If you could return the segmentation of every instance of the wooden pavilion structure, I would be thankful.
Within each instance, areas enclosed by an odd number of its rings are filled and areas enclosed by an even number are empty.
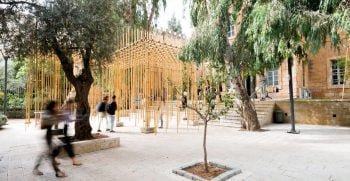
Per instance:
[[[94,77],[95,81],[90,91],[89,98],[90,108],[94,109],[104,96],[111,96],[116,95],[118,107],[117,114],[117,120],[122,117],[133,117],[137,120],[142,120],[142,127],[147,128],[154,127],[156,133],[160,115],[163,112],[163,120],[167,129],[170,120],[177,120],[177,128],[179,127],[181,106],[182,91],[186,91],[188,101],[198,102],[198,89],[196,82],[201,73],[195,64],[185,63],[178,59],[177,54],[184,42],[183,38],[172,33],[157,31],[148,31],[128,28],[122,30],[121,35],[118,41],[118,49],[110,62],[97,66],[96,63],[92,66],[94,70]],[[74,97],[74,90],[66,78],[58,60],[55,56],[47,57],[35,57],[34,61],[30,61],[28,69],[27,100],[27,122],[29,124],[32,112],[39,113],[44,107],[44,103],[48,100],[57,100],[61,105],[67,97]],[[194,112],[188,112],[188,121],[196,121],[199,119]],[[80,63],[76,60],[75,73],[79,74]],[[39,116],[37,113],[34,118],[37,120]],[[91,111],[93,115],[96,112]]]

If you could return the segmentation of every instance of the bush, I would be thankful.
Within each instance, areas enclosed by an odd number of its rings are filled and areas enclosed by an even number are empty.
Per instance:
[[[0,127],[6,124],[8,119],[7,118],[6,116],[1,114],[0,117]]]

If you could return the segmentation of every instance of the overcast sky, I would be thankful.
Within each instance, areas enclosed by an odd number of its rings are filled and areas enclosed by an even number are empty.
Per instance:
[[[168,22],[171,18],[174,15],[181,23],[183,33],[189,38],[192,33],[192,29],[191,22],[189,14],[189,9],[188,5],[184,5],[184,4],[183,0],[167,0],[167,6],[165,11],[161,11],[157,23],[158,28],[167,29]]]

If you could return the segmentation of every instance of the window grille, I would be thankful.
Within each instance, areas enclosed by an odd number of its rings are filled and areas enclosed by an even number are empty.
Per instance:
[[[335,85],[343,85],[344,83],[344,65],[343,65],[341,60],[332,60],[331,62],[332,66],[331,64],[332,70],[332,84]]]

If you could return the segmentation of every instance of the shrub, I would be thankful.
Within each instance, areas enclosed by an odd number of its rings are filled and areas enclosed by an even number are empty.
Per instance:
[[[4,115],[0,114],[0,127],[6,124],[8,119],[7,119],[6,115]]]

